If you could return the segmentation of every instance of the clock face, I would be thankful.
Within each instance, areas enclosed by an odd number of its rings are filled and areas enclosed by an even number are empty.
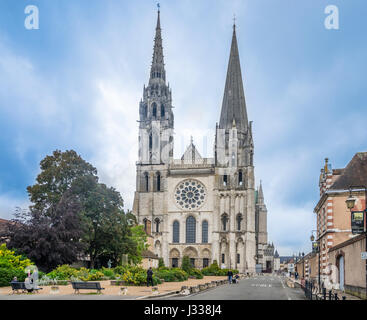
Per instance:
[[[192,210],[199,209],[204,203],[206,199],[206,190],[203,184],[197,180],[192,179],[188,179],[183,181],[178,184],[175,190],[175,194],[174,194],[176,205],[180,208],[186,210]]]

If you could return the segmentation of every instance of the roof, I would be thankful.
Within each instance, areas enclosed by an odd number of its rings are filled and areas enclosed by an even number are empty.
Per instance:
[[[0,217],[0,232],[5,230],[5,228],[7,224],[11,223],[11,222],[10,220],[2,219]]]
[[[194,144],[192,138],[190,144],[187,148],[181,159],[182,160],[183,160],[186,162],[195,163],[195,160],[198,159],[202,159],[202,158],[195,145]]]
[[[367,152],[359,152],[361,153],[356,153],[352,159],[348,164],[345,169],[341,169],[340,176],[331,186],[329,189],[332,190],[344,190],[349,189],[350,186],[367,186]]]
[[[225,87],[220,119],[219,128],[224,129],[231,129],[235,125],[237,129],[243,132],[247,132],[248,126],[248,122],[245,98],[242,79],[240,61],[237,42],[235,25],[233,31],[232,41],[229,62],[228,67]]]
[[[143,250],[142,253],[142,257],[145,258],[155,259],[159,259],[156,254],[155,255],[152,251],[148,250]]]

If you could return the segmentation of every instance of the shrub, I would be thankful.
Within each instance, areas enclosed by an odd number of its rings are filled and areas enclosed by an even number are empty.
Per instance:
[[[112,280],[115,279],[115,274],[113,269],[111,269],[103,267],[101,270],[101,272],[105,275],[103,276],[107,277]]]
[[[197,279],[203,279],[203,276],[202,272],[198,269],[196,269],[194,268],[190,270],[189,275],[192,276],[193,276]]]
[[[72,276],[77,277],[78,275],[78,270],[75,268],[73,268],[68,265],[61,265],[63,266],[59,266],[55,269],[46,275],[51,279],[66,280],[70,280],[70,279]]]
[[[175,268],[167,269],[159,268],[161,269],[156,270],[155,275],[166,282],[170,282],[183,281],[188,279],[188,273],[187,273],[183,270],[179,268]]]
[[[9,286],[13,278],[17,277],[18,281],[24,281],[26,277],[25,271],[25,267],[32,265],[32,262],[28,259],[21,255],[16,255],[14,251],[7,249],[6,244],[2,244],[0,247],[0,286]]]

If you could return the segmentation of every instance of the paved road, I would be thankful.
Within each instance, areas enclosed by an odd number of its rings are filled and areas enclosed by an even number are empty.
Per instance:
[[[241,280],[238,284],[224,285],[193,295],[185,297],[172,297],[169,299],[200,300],[305,300],[304,291],[300,288],[289,288],[286,284],[286,279],[283,277],[274,275],[266,275],[262,276],[258,276]]]

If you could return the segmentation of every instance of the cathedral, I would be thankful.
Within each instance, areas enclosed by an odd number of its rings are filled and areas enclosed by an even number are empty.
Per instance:
[[[152,243],[150,250],[163,259],[166,266],[180,267],[184,256],[188,256],[192,265],[200,269],[208,266],[215,261],[223,268],[238,269],[241,273],[267,270],[270,266],[265,259],[267,247],[267,212],[261,182],[259,188],[255,190],[254,166],[253,160],[254,152],[252,125],[248,120],[236,34],[236,26],[234,26],[220,119],[216,126],[213,158],[203,158],[192,141],[180,159],[174,159],[174,116],[172,108],[172,90],[167,84],[162,42],[160,15],[158,11],[152,63],[148,85],[144,87],[139,107],[139,159],[136,165],[136,191],[134,196],[133,211],[139,223],[143,225]]]

